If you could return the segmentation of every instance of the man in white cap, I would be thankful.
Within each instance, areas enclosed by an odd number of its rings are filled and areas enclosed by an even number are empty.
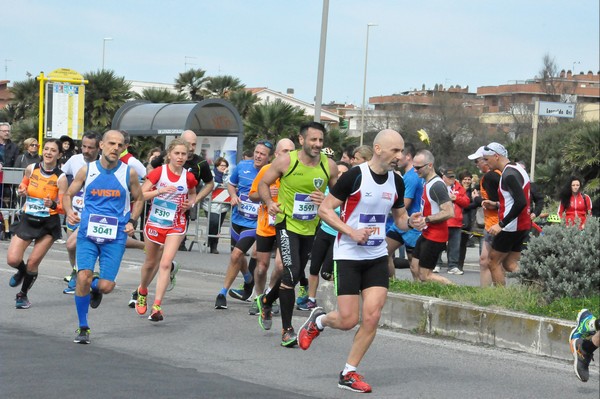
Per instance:
[[[497,203],[499,199],[498,196],[498,188],[500,179],[501,171],[491,168],[484,160],[484,146],[481,146],[476,152],[468,156],[468,159],[473,160],[478,168],[483,174],[480,179],[480,184],[479,191],[473,190],[474,200],[480,207],[483,200],[489,200],[493,203]],[[480,246],[480,286],[485,287],[492,285],[492,279],[489,267],[489,254],[493,237],[488,230],[499,221],[497,208],[493,207],[487,208],[482,207],[484,218],[484,234],[482,242]]]
[[[527,239],[531,228],[530,207],[530,181],[526,172],[520,165],[509,162],[508,153],[504,146],[496,142],[492,142],[483,148],[484,161],[493,169],[498,169],[502,171],[498,191],[499,201],[486,200],[481,203],[484,208],[498,207],[499,222],[490,227],[489,232],[494,237],[490,254],[489,265],[494,285],[505,285],[505,271],[513,272],[517,270],[521,252]]]

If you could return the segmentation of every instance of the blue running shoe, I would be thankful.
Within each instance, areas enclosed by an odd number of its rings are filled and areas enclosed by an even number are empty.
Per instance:
[[[569,342],[576,339],[582,338],[586,338],[596,332],[595,323],[596,319],[591,312],[587,309],[582,309],[578,314],[576,321],[576,325],[571,332],[569,339]]]
[[[63,290],[63,294],[73,294],[75,293],[76,283],[76,278],[72,278],[68,283],[68,287]]]
[[[9,281],[10,288],[11,287],[17,287],[22,281],[24,277],[24,273],[20,272],[22,271],[17,271],[16,273],[12,275]]]
[[[16,309],[27,309],[31,307],[31,304],[28,299],[26,295],[20,292],[16,296]]]
[[[309,287],[300,285],[299,287],[298,294],[296,301],[296,306],[301,306],[305,304],[308,300],[308,288]]]

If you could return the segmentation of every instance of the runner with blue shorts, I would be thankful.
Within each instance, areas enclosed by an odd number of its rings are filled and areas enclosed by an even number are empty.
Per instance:
[[[124,252],[128,234],[133,234],[136,222],[142,210],[144,203],[137,173],[127,165],[119,161],[119,155],[124,149],[124,138],[122,133],[111,129],[105,133],[100,144],[102,158],[85,166],[80,169],[64,197],[64,206],[68,223],[75,224],[80,223],[77,239],[76,259],[78,267],[75,302],[79,323],[75,343],[90,344],[90,330],[87,318],[89,307],[98,308],[103,294],[111,292],[115,286],[115,281]],[[84,187],[84,196],[85,207],[80,215],[76,214],[72,206],[72,198]],[[97,260],[99,260],[99,278],[93,278],[93,272]]]

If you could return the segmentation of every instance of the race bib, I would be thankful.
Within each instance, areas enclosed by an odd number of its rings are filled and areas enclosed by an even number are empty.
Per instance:
[[[115,240],[117,236],[118,222],[118,218],[114,217],[90,214],[88,221],[88,225],[86,234],[88,238],[97,243],[106,243]]]
[[[382,244],[385,240],[385,236],[386,228],[385,230],[386,215],[382,214],[360,214],[359,216],[358,229],[366,228],[371,230],[371,234],[368,240],[363,244],[357,244],[364,246],[378,246]]]
[[[244,217],[255,220],[258,218],[258,212],[260,204],[256,202],[251,201],[247,195],[243,194],[239,196],[240,202],[238,206],[238,213]]]
[[[274,215],[268,214],[268,222],[269,226],[275,226],[276,219],[276,215]]]
[[[169,227],[173,226],[177,209],[177,203],[172,202],[158,199],[154,199],[152,205],[151,212],[149,217],[149,221],[162,227]]]
[[[78,215],[82,213],[83,209],[84,202],[83,191],[79,191],[79,192],[75,194],[72,198],[72,207],[73,209]]]
[[[306,221],[315,219],[317,215],[317,205],[313,203],[311,199],[309,194],[304,194],[296,193],[294,197],[293,211],[292,216],[294,219]]]
[[[50,217],[50,209],[44,205],[44,200],[40,198],[36,198],[28,196],[26,200],[25,209],[25,213],[32,216],[43,217]]]

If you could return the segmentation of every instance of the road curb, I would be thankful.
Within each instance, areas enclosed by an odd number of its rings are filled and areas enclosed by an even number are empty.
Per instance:
[[[447,337],[477,344],[481,344],[565,360],[573,360],[568,344],[568,338],[575,323],[563,320],[529,315],[511,311],[487,308],[468,304],[453,302],[437,298],[405,294],[389,293],[380,320],[380,327],[407,330],[419,333]],[[335,309],[337,305],[332,282],[326,282],[319,285],[319,299],[326,309]]]

